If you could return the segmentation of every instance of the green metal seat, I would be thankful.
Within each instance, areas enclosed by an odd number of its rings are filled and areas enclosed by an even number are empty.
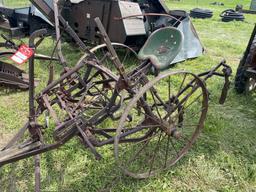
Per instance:
[[[144,45],[141,49],[138,55],[140,59],[145,60],[149,59],[158,71],[159,70],[163,70],[169,67],[172,61],[173,61],[180,51],[182,44],[183,39],[183,35],[178,29],[171,27],[167,27],[156,30],[152,33]]]

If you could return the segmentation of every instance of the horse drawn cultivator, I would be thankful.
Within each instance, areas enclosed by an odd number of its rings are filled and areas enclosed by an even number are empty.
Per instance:
[[[99,161],[102,157],[96,148],[109,144],[114,144],[114,154],[121,169],[129,176],[141,179],[156,175],[160,171],[173,165],[177,162],[186,154],[198,137],[204,125],[208,107],[208,91],[205,84],[206,80],[213,76],[225,77],[225,81],[221,96],[220,103],[224,103],[226,98],[229,85],[229,78],[232,69],[223,61],[215,67],[208,71],[197,75],[190,72],[183,71],[167,70],[163,72],[174,59],[180,51],[184,35],[177,29],[172,27],[164,27],[156,30],[151,34],[138,54],[126,45],[111,42],[99,18],[95,18],[97,37],[105,43],[89,50],[67,24],[62,22],[63,18],[59,15],[62,30],[66,30],[74,39],[85,53],[73,68],[66,68],[58,79],[50,82],[46,87],[35,96],[34,65],[35,55],[29,59],[29,120],[0,152],[0,166],[43,153],[60,147],[74,137],[78,137],[81,141],[95,156]],[[29,47],[36,51],[36,47],[41,43],[48,32],[44,28],[30,35]],[[46,119],[45,114],[50,114]],[[41,176],[37,171],[37,177]]]

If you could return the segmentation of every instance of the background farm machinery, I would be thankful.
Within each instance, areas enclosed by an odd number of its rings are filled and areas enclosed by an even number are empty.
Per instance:
[[[236,11],[243,13],[250,14],[256,14],[256,1],[255,0],[251,0],[251,4],[249,9],[244,9],[243,5],[240,4],[236,6]]]
[[[166,26],[172,26],[178,28],[184,35],[184,41],[181,51],[177,57],[173,62],[178,62],[190,58],[194,58],[199,56],[202,54],[203,50],[200,40],[186,12],[181,10],[169,10],[163,0],[124,1],[110,0],[107,1],[103,0],[78,0],[61,0],[59,4],[60,13],[82,40],[92,44],[100,44],[99,40],[96,35],[95,26],[93,19],[97,17],[101,18],[104,26],[112,42],[125,44],[138,50],[142,47],[149,35],[156,29]],[[55,24],[53,0],[31,0],[32,6],[27,8],[10,9],[8,8],[2,7],[2,13],[5,23],[13,23],[9,28],[10,32],[20,27],[21,31],[23,26],[25,26],[23,35],[30,34],[37,29],[44,28],[53,29],[53,24]]]
[[[6,5],[1,5],[0,10],[0,28],[9,32],[12,38],[13,37],[22,37],[27,36],[31,34],[35,31],[42,28],[47,28],[49,32],[51,28],[53,31],[54,29],[52,24],[35,6],[31,5],[30,7],[18,8],[9,8],[4,6]],[[50,32],[53,33],[54,31]]]
[[[235,87],[238,93],[242,93],[247,92],[247,93],[255,89],[256,87],[256,25],[252,33],[246,49],[238,67],[236,76],[235,81]]]
[[[82,40],[91,46],[102,43],[97,34],[97,27],[94,22],[95,17],[101,18],[103,24],[112,42],[121,43],[130,47],[137,51],[143,46],[150,34],[161,27],[172,26],[178,29],[183,33],[184,39],[179,53],[171,63],[175,63],[200,56],[203,52],[203,48],[198,36],[188,15],[185,11],[170,11],[163,1],[148,0],[140,1],[95,0],[79,1],[74,0],[58,1],[57,10],[54,6],[54,1],[50,0],[31,0],[32,5],[29,7],[15,9],[3,7],[0,8],[1,18],[0,28],[8,30],[13,37],[21,37],[32,34],[35,31],[42,28],[46,28],[49,35],[56,35],[58,40],[62,29],[58,29],[59,22],[57,17],[62,16],[60,23],[62,27],[70,27],[78,36]],[[3,75],[2,80],[12,74],[17,74],[14,79],[18,78],[17,84],[21,81],[26,84],[21,77],[24,72],[21,73],[19,69],[15,69],[13,65],[9,70],[14,69],[7,74],[9,75]],[[62,35],[65,41],[75,41],[68,35]],[[58,55],[62,62],[65,63],[63,55],[60,51]],[[10,79],[1,82],[7,85]],[[61,50],[61,46],[59,42],[58,50]],[[5,74],[4,69],[1,74]],[[77,36],[72,34],[72,37]]]

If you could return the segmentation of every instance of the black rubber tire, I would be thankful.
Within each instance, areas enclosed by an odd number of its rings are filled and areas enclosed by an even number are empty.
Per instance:
[[[237,71],[235,79],[235,89],[237,92],[237,93],[241,94],[245,92],[246,90],[246,86],[249,79],[246,75],[246,69],[245,71],[243,67],[241,67],[237,69]]]
[[[220,18],[221,16],[223,22],[228,22],[236,20],[237,21],[244,21],[245,17],[244,17],[243,13],[236,12],[235,10],[231,9],[226,9],[228,10],[224,10],[220,15]]]
[[[186,11],[182,10],[170,10],[169,13],[171,16],[178,17],[188,17],[189,15]]]
[[[200,19],[211,18],[213,16],[213,12],[211,10],[207,9],[205,9],[195,8],[191,10],[190,13],[190,17],[195,18],[202,18]]]
[[[249,78],[246,74],[246,70],[248,69],[248,65],[249,66],[253,63],[253,59],[256,53],[256,34],[254,38],[254,39],[250,47],[249,53],[246,55],[244,55],[240,62],[239,67],[238,67],[235,79],[235,88],[238,94],[239,92],[240,94],[246,92],[246,89],[249,82]]]
[[[224,3],[220,2],[214,2],[210,3],[210,5],[211,5],[224,6]]]

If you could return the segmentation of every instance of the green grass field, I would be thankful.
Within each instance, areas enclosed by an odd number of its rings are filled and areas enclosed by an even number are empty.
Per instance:
[[[105,158],[100,161],[96,161],[91,153],[84,148],[76,138],[72,140],[58,150],[42,154],[42,191],[127,191],[165,191],[221,191],[246,191],[251,192],[256,191],[256,147],[255,143],[256,133],[256,94],[244,95],[237,95],[233,88],[234,77],[237,67],[245,49],[256,20],[256,15],[245,15],[245,22],[236,22],[224,23],[220,21],[219,14],[227,8],[233,8],[240,3],[249,8],[250,0],[221,0],[226,6],[217,6],[209,5],[212,0],[190,0],[172,1],[168,0],[167,4],[172,9],[182,9],[189,10],[196,7],[213,9],[214,17],[206,20],[192,19],[195,27],[206,49],[204,56],[178,64],[169,70],[185,70],[200,73],[214,66],[224,58],[233,69],[232,84],[227,101],[223,106],[218,104],[218,100],[223,83],[222,79],[215,78],[208,81],[207,86],[210,91],[210,106],[204,130],[194,146],[187,155],[174,166],[154,178],[143,180],[135,180],[123,175],[116,165],[113,152],[113,146],[107,146],[99,149]],[[26,121],[28,106],[28,92],[14,92],[0,88],[0,148],[6,142],[7,138],[14,134]],[[0,168],[0,191],[34,191],[34,180],[33,157],[13,164]],[[36,67],[36,76],[42,81],[37,88],[37,93],[44,87],[48,77],[47,62],[37,62]],[[80,55],[77,50],[73,50],[65,43],[64,48],[65,55],[70,62],[70,66],[74,65]],[[50,54],[54,42],[48,38],[38,51],[45,54]],[[27,4],[24,0],[18,2],[13,0],[5,0],[6,4],[12,7]],[[61,67],[59,66],[55,68],[58,74]],[[27,70],[27,64],[23,68]]]

